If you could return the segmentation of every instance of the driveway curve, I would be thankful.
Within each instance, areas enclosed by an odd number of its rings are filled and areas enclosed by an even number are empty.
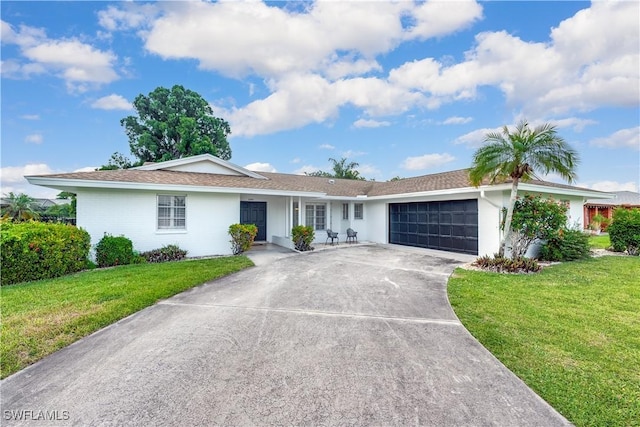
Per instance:
[[[419,252],[373,245],[314,252],[288,257],[211,282],[149,307],[66,348],[1,382],[2,425],[161,425],[165,426],[254,425],[385,425],[473,426],[562,425],[570,424],[492,356],[462,326],[449,305],[446,292],[447,278],[460,262]]]

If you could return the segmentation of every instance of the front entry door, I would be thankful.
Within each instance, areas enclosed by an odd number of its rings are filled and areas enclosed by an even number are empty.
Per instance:
[[[257,226],[258,230],[255,241],[267,241],[267,219],[266,221],[267,211],[266,202],[246,202],[242,201],[240,208],[240,224],[254,224]]]

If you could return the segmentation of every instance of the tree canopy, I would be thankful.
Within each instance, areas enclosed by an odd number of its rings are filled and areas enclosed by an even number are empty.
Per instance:
[[[504,235],[500,248],[500,255],[504,255],[506,244],[511,241],[511,226],[519,181],[528,181],[535,177],[536,172],[544,174],[555,172],[570,183],[577,179],[575,170],[579,161],[578,153],[561,137],[557,133],[556,127],[548,123],[530,129],[528,122],[524,120],[518,124],[512,133],[505,125],[500,133],[488,133],[485,137],[485,144],[475,152],[469,175],[472,185],[479,186],[487,177],[491,183],[504,182],[510,179],[512,184],[510,201],[507,211],[504,228]]]
[[[208,153],[225,160],[231,159],[231,151],[227,138],[231,131],[229,124],[224,120],[214,116],[211,106],[199,94],[180,85],[176,85],[169,89],[160,86],[148,95],[139,94],[132,103],[138,116],[127,116],[120,121],[128,137],[131,152],[137,160],[132,163],[120,153],[114,153],[108,164],[100,169],[120,169],[142,164],[146,162],[159,162]]]
[[[347,158],[342,158],[338,160],[331,158],[327,159],[333,164],[332,169],[333,172],[318,171],[306,174],[310,176],[315,176],[335,178],[345,179],[360,180],[366,180],[359,173],[356,169],[359,165],[357,162],[351,162],[347,163]]]

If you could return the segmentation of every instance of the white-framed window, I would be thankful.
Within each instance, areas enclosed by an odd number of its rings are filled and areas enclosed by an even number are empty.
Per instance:
[[[305,216],[307,226],[312,226],[316,230],[326,230],[326,204],[307,204],[305,208],[306,218]]]
[[[157,226],[159,230],[174,229],[186,229],[186,196],[166,195],[157,195]]]
[[[364,204],[362,203],[358,203],[354,204],[354,219],[358,220],[362,220],[364,217]]]
[[[349,204],[347,203],[343,203],[342,206],[342,219],[344,220],[348,220],[349,218]]]

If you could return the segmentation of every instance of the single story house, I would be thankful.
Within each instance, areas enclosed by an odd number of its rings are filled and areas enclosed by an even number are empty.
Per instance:
[[[591,223],[594,216],[599,214],[611,220],[613,216],[613,211],[617,208],[623,208],[627,209],[640,208],[640,193],[628,191],[620,191],[618,192],[612,192],[614,198],[606,199],[599,198],[586,200],[584,207],[584,229],[588,228]]]
[[[405,245],[477,255],[493,254],[499,249],[501,211],[508,204],[511,184],[470,186],[466,169],[386,182],[349,180],[276,173],[254,172],[207,154],[145,165],[133,169],[68,173],[26,177],[30,183],[77,194],[77,224],[88,231],[94,244],[106,233],[126,236],[133,241],[135,249],[144,251],[175,243],[193,256],[231,254],[227,227],[234,223],[255,223],[259,229],[256,240],[291,247],[291,227],[300,224],[312,226],[316,231],[316,243],[324,243],[328,229],[338,232],[340,241],[344,241],[348,227],[356,230],[360,241]],[[567,204],[571,223],[582,223],[583,205],[586,198],[609,197],[606,193],[565,185],[534,181],[520,184],[519,192],[554,198]]]

